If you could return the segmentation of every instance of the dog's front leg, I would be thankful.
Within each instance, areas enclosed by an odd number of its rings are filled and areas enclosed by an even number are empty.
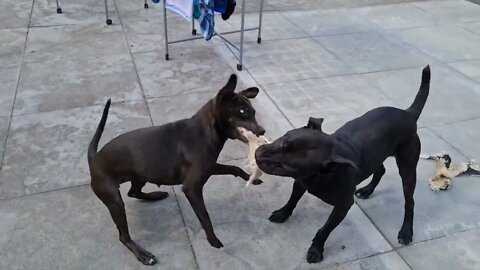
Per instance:
[[[279,223],[283,223],[289,217],[290,217],[298,202],[302,197],[306,191],[306,188],[300,180],[295,180],[290,198],[286,204],[281,208],[273,212],[269,218],[271,222]]]
[[[353,204],[353,197],[350,202],[345,205],[335,206],[327,221],[322,228],[318,231],[316,235],[312,241],[312,244],[307,253],[307,263],[315,263],[319,262],[323,260],[323,254],[324,246],[325,242],[330,234],[343,220],[347,214],[349,210]]]
[[[220,164],[217,163],[212,170],[212,175],[232,175],[236,177],[240,177],[246,181],[250,180],[249,179],[249,176],[245,171],[238,167],[237,166]],[[262,183],[263,183],[263,181],[259,179],[257,179],[253,181],[253,185],[258,185]]]
[[[214,232],[212,224],[205,205],[202,191],[203,189],[203,185],[199,186],[194,184],[191,188],[189,184],[184,184],[182,189],[185,194],[195,213],[207,235],[207,239],[211,245],[216,248],[224,247],[222,243],[216,236]],[[189,183],[196,183],[203,182],[205,181],[193,181]]]

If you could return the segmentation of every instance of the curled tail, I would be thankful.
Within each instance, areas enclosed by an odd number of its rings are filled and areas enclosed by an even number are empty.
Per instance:
[[[88,161],[90,165],[90,163],[97,153],[98,144],[104,129],[106,122],[110,105],[111,103],[111,99],[108,99],[108,100],[103,111],[102,117],[93,137],[89,145],[88,152],[87,157],[88,155]]]
[[[418,120],[426,102],[427,98],[429,94],[430,82],[431,73],[430,72],[430,68],[428,65],[423,69],[422,74],[422,78],[420,88],[412,104],[406,111],[410,113],[414,116],[416,120]]]

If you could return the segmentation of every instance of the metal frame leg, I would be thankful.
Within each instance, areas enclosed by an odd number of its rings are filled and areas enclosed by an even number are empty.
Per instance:
[[[166,2],[165,0],[163,2],[163,8],[164,26],[164,30],[165,48],[165,60],[169,61],[169,56],[168,45],[169,47],[168,38],[167,21]]]
[[[258,33],[257,44],[260,44],[262,39],[261,38],[262,21],[263,17],[263,10],[264,0],[261,0],[260,5],[259,18]]]
[[[240,71],[243,69],[243,56],[244,38],[244,30],[245,24],[244,26],[245,18],[245,10],[246,0],[242,0],[242,9],[241,22],[240,41],[239,63],[238,65],[237,63],[237,70]]]
[[[106,22],[107,25],[111,25],[112,24],[112,20],[109,17],[108,9],[108,5],[107,0],[104,0],[105,6]]]
[[[195,35],[197,34],[197,32],[195,28],[195,19],[194,21],[193,14],[191,19],[192,21],[192,35],[196,36]]]
[[[56,0],[57,12],[59,14],[63,13],[62,12],[62,10],[60,6],[59,5],[59,0]]]

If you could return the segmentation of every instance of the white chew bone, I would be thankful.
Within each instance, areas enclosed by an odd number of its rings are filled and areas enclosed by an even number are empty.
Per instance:
[[[247,187],[255,180],[259,178],[263,173],[258,167],[256,163],[255,156],[255,152],[257,148],[261,145],[266,144],[271,142],[264,136],[257,136],[252,132],[244,128],[240,127],[239,126],[238,130],[242,136],[248,140],[249,150],[247,155],[248,163],[247,165],[250,169],[251,174],[249,179],[246,184]]]

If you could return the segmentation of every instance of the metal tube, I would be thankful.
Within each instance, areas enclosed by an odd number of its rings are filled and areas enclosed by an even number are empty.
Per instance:
[[[168,60],[169,60],[169,56],[168,45],[169,45],[168,38],[167,21],[166,3],[166,0],[163,0],[163,7],[164,25],[164,30],[165,48],[165,59]]]
[[[108,24],[109,18],[108,9],[108,5],[107,0],[104,0],[105,7],[105,11],[107,24]]]
[[[259,17],[258,34],[257,43],[260,44],[261,42],[261,32],[262,24],[263,14],[263,10],[264,0],[261,0],[260,5]]]
[[[241,21],[240,40],[239,65],[240,68],[238,69],[242,69],[243,63],[243,55],[244,31],[245,27],[244,22],[245,24],[245,13],[246,1],[248,0],[242,0],[242,10]]]

